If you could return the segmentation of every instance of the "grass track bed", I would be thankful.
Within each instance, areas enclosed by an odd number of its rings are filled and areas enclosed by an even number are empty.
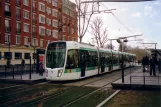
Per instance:
[[[63,106],[63,105],[68,103],[69,102],[74,100],[91,92],[95,90],[97,88],[87,87],[72,87],[72,89],[68,91],[66,91],[61,95],[55,98],[51,99],[48,100],[44,102],[41,102],[37,105],[40,105],[44,107],[58,107]]]
[[[148,91],[138,91],[140,90],[135,91],[125,90],[121,90],[123,91],[119,91],[121,92],[119,93],[113,98],[108,102],[102,106],[105,107],[161,107],[161,91],[153,91],[155,90],[151,91],[150,90]]]
[[[0,101],[1,105],[3,103],[13,104],[26,101],[30,100],[30,99],[42,96],[56,91],[60,89],[61,87],[62,89],[62,86],[58,86],[50,84],[42,84],[44,85],[39,85],[31,88],[30,90],[26,90],[25,92],[25,90],[19,93],[8,96],[4,96],[0,97]]]
[[[110,88],[105,90],[100,90],[89,96],[81,100],[76,102],[76,103],[70,105],[67,107],[95,107],[100,103],[107,98],[113,93],[116,91]]]

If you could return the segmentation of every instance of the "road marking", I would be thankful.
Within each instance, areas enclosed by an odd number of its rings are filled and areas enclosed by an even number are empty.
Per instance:
[[[95,107],[101,107],[102,106],[108,101],[112,98],[118,93],[121,91],[119,90],[116,91],[110,96],[98,105]]]

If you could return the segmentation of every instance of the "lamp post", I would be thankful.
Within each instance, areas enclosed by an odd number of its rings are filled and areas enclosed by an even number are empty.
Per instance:
[[[117,39],[117,42],[121,44],[122,50],[121,48],[122,51],[123,53],[124,52],[123,48],[124,48],[123,44],[124,46],[124,42],[128,42],[127,38],[136,37],[137,36],[141,36],[142,34],[138,35],[134,35],[125,37],[121,37]],[[122,55],[122,83],[124,83],[124,56],[122,52]],[[121,40],[122,40],[122,41],[121,42]]]

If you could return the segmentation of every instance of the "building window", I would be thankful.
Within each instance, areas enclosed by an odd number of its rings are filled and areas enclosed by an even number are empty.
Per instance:
[[[15,56],[14,54],[15,59],[22,59],[22,53],[15,53]]]
[[[29,19],[29,11],[24,10],[24,18]]]
[[[4,52],[4,59],[12,59],[12,52]]]
[[[11,31],[10,20],[6,19],[5,20],[5,29],[6,33],[9,33]]]
[[[25,37],[24,40],[24,45],[27,45],[28,47],[29,43],[29,37]]]
[[[24,22],[24,32],[29,32],[29,24],[25,24]]]
[[[6,4],[5,5],[5,11],[9,12],[10,10],[10,5]]]
[[[66,32],[66,26],[63,26],[63,32]]]
[[[27,6],[29,6],[29,0],[22,0],[24,1],[23,4]]]
[[[51,8],[47,7],[46,6],[46,11],[48,15],[51,14]]]
[[[64,15],[63,17],[63,23],[67,22],[66,21],[66,17]]]
[[[21,35],[16,35],[16,44],[20,44],[21,37],[19,36]]]
[[[71,34],[74,34],[74,29],[72,27],[72,30]]]
[[[52,0],[52,6],[58,7],[57,6],[57,2],[54,0]]]
[[[66,34],[65,36],[64,34],[62,39],[65,41],[66,39]]]
[[[58,38],[58,31],[57,30],[53,30],[53,36],[54,38]]]
[[[33,31],[31,32],[36,32],[36,26],[33,26]]]
[[[39,26],[39,34],[44,36],[45,34],[45,27]]]
[[[46,19],[46,24],[51,25],[51,19],[47,18]]]
[[[20,33],[21,23],[20,22],[16,22],[16,33]]]
[[[30,53],[24,53],[24,59],[30,59]]]
[[[42,38],[40,41],[40,47],[43,47],[44,43],[44,40]]]
[[[40,14],[39,17],[39,22],[45,24],[45,16]]]
[[[16,8],[16,19],[20,20],[20,15],[21,17],[20,13],[21,15],[20,11],[21,12],[19,8]]]
[[[53,20],[53,24],[52,22],[53,27],[56,27],[57,29],[58,25],[58,21],[57,20]]]
[[[52,9],[52,16],[57,17],[58,13],[58,11],[54,9]]]
[[[10,41],[10,35],[5,34],[5,43],[11,42]]]
[[[35,13],[36,9],[36,2],[33,2],[32,6],[33,4],[33,10]]]
[[[39,2],[39,11],[41,11],[45,12],[45,4]]]
[[[49,37],[51,34],[51,30],[47,29],[46,32],[46,33]]]
[[[32,41],[33,46],[38,46],[38,42],[36,38],[33,38]]]
[[[16,5],[19,6],[20,6],[21,2],[20,0],[16,0]]]

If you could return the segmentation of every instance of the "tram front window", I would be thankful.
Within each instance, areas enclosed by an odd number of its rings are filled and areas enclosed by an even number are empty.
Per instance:
[[[51,68],[57,68],[64,67],[65,58],[66,50],[66,43],[64,42],[60,42],[62,43],[50,43],[48,46],[46,56],[46,67]]]

